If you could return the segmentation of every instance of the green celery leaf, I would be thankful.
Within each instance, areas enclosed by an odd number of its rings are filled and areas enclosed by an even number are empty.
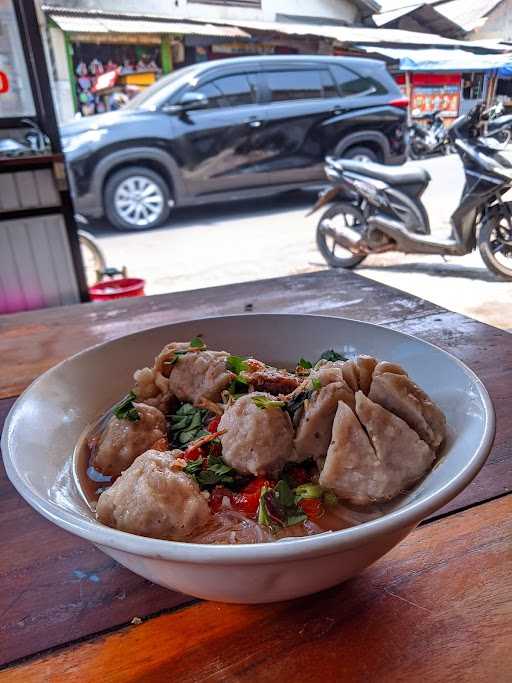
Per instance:
[[[289,515],[287,518],[287,526],[292,526],[296,524],[304,522],[307,518],[307,515],[304,513],[297,512],[299,513],[293,515]]]
[[[234,355],[230,355],[227,359],[226,364],[227,369],[237,375],[244,371],[248,370],[248,364],[246,363],[246,359],[241,356]]]
[[[193,476],[199,471],[201,470],[204,459],[201,456],[195,460],[186,462],[188,463],[183,470],[187,474]]]
[[[136,394],[131,390],[125,398],[113,407],[112,412],[117,419],[125,419],[134,422],[139,420],[140,416],[136,408],[134,407],[133,402],[136,398]]]
[[[305,369],[310,369],[313,367],[312,363],[301,357],[298,363],[298,367]]]
[[[196,438],[196,430],[194,429],[195,430],[184,431],[180,432],[178,436],[178,442],[182,445],[184,445],[192,441]]]
[[[332,350],[327,350],[322,353],[319,360],[325,360],[334,362],[340,360],[344,361],[348,360],[346,357],[339,353],[331,349]]]
[[[293,491],[285,480],[279,480],[275,486],[275,490],[278,497],[280,503],[285,507],[295,506],[295,497]]]

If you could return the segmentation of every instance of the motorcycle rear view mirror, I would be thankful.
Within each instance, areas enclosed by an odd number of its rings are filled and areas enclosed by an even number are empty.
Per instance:
[[[181,97],[178,103],[164,106],[163,111],[172,114],[179,114],[194,110],[204,109],[208,107],[209,103],[208,99],[202,92],[186,92]]]

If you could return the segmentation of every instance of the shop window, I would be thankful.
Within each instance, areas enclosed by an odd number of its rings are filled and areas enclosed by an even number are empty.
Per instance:
[[[266,75],[268,86],[271,92],[271,102],[311,99],[323,98],[323,86],[320,72],[311,70],[289,70],[287,71],[270,71]]]
[[[468,100],[476,100],[483,99],[484,95],[484,73],[464,73],[462,77],[463,84],[462,87],[463,99]]]
[[[367,75],[362,76],[339,65],[332,65],[332,70],[339,89],[342,96],[363,96],[367,94],[385,94],[387,92],[380,82]]]

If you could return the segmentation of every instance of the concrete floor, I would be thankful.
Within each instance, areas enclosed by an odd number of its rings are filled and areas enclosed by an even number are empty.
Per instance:
[[[90,226],[106,255],[109,265],[118,267],[126,265],[130,275],[145,278],[147,294],[171,292],[306,272],[326,267],[315,245],[315,231],[318,215],[304,217],[316,198],[314,193],[299,192],[290,194],[243,202],[229,203],[175,210],[168,225],[159,229],[133,233],[116,231],[101,224]],[[487,270],[477,252],[464,257],[418,256],[389,253],[370,257],[356,270],[359,274],[401,289],[453,310],[505,329],[512,329],[512,283],[498,281]],[[432,180],[424,198],[430,216],[432,233],[440,235],[449,233],[449,216],[457,205],[463,182],[462,165],[457,155],[429,160],[420,164],[429,170]]]

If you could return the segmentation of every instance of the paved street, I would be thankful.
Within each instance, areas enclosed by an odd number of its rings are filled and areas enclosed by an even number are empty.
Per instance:
[[[97,236],[111,266],[127,266],[130,275],[143,277],[147,282],[146,293],[151,294],[169,292],[318,270],[326,267],[315,245],[315,228],[319,216],[304,217],[316,198],[314,193],[299,192],[265,199],[176,210],[167,227],[146,232],[120,232],[97,225],[90,230]],[[476,253],[464,257],[443,259],[438,256],[420,256],[389,253],[368,258],[357,270],[359,274],[412,293],[457,311],[505,329],[512,329],[512,283],[499,282],[489,273]],[[457,155],[420,162],[432,174],[432,182],[424,198],[430,215],[433,234],[448,233],[448,218],[457,204],[463,182],[462,165]]]

